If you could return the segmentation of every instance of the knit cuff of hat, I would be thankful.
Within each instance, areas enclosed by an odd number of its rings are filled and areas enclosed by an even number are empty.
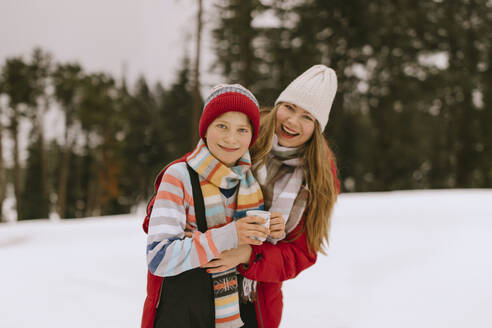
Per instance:
[[[199,125],[199,133],[201,138],[204,139],[209,125],[218,117],[223,114],[232,111],[244,113],[249,118],[253,130],[253,134],[250,145],[253,145],[256,140],[258,135],[258,129],[254,128],[259,125],[259,114],[257,105],[249,98],[236,92],[227,92],[216,97],[207,104],[202,114]]]
[[[334,70],[324,65],[319,64],[313,66],[295,79],[284,89],[275,102],[276,105],[281,102],[288,102],[300,107],[312,114],[320,124],[323,131],[328,121],[329,114],[336,94],[338,84],[336,74]]]

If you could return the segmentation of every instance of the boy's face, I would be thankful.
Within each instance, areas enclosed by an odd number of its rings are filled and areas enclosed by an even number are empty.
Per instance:
[[[228,167],[234,166],[238,159],[248,150],[252,137],[252,128],[249,119],[245,114],[238,112],[227,112],[216,118],[209,126],[205,136],[207,145],[210,152],[219,160]]]

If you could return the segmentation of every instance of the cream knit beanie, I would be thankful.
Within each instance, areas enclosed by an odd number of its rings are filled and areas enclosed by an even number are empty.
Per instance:
[[[323,131],[327,123],[332,104],[337,90],[337,78],[334,70],[324,65],[319,64],[312,67],[299,76],[289,84],[285,90],[281,93],[275,102],[276,105],[281,102],[288,102],[300,107],[311,113],[319,122]]]

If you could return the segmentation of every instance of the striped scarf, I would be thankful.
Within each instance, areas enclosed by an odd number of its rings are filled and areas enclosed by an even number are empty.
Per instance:
[[[306,186],[303,186],[304,174],[304,160],[302,157],[305,152],[305,147],[291,148],[284,147],[279,145],[277,137],[274,135],[273,146],[266,164],[258,168],[258,180],[262,187],[265,199],[265,207],[271,212],[280,212],[286,221],[285,233],[289,233],[296,227],[299,222],[306,207],[309,192]]]
[[[208,149],[203,140],[200,140],[196,148],[187,159],[188,164],[198,173],[204,200],[206,220],[209,229],[227,224],[224,204],[219,187],[227,190],[239,185],[237,200],[237,206],[234,216],[234,220],[244,217],[247,210],[264,209],[263,196],[260,188],[251,171],[251,159],[248,151],[239,160],[234,167],[228,167],[215,158]],[[224,272],[212,274],[212,279],[214,288],[216,328],[231,328],[242,327],[243,323],[240,317],[237,270],[233,268]]]
[[[297,226],[306,207],[309,192],[307,187],[303,186],[304,168],[304,161],[302,157],[305,151],[305,147],[291,148],[283,147],[278,144],[278,140],[275,134],[271,151],[265,165],[260,166],[257,171],[257,178],[263,191],[265,207],[269,212],[280,212],[286,221],[285,232],[283,237],[279,239],[273,239],[267,236],[267,240],[275,245],[278,240],[282,239]],[[256,281],[244,278],[242,287],[243,291],[242,299],[246,302],[251,302],[255,299],[257,285]]]

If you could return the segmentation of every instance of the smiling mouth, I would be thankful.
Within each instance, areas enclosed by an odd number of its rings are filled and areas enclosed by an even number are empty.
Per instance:
[[[221,149],[227,152],[234,152],[238,150],[240,148],[232,148],[226,147],[219,145],[218,145]]]
[[[281,127],[282,131],[287,135],[293,137],[297,136],[300,134],[296,132],[289,129],[282,124]]]

